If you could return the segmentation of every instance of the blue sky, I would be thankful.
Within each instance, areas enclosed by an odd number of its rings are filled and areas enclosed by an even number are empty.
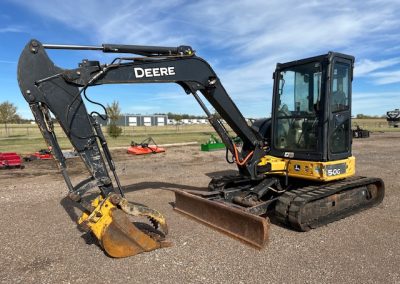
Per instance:
[[[355,76],[353,84],[353,114],[383,115],[388,110],[400,107],[400,0],[349,1],[345,0],[328,1],[308,0],[302,4],[298,1],[274,0],[258,0],[248,1],[222,0],[187,1],[179,0],[114,1],[4,0],[0,2],[0,102],[7,100],[15,104],[20,115],[26,118],[32,117],[27,104],[20,93],[16,79],[16,66],[20,52],[32,37],[44,43],[97,45],[104,43],[177,46],[182,44],[190,45],[197,51],[197,55],[206,59],[212,65],[228,92],[246,117],[261,117],[270,115],[272,91],[272,73],[277,62],[284,62],[325,53],[330,50],[351,54],[356,57]],[[118,99],[123,113],[142,113],[169,112],[196,114],[204,114],[193,98],[185,94],[176,84],[147,84],[101,86],[92,88],[87,92],[90,98],[106,104]],[[112,56],[98,52],[76,51],[49,51],[50,57],[61,68],[75,68],[84,57],[106,63],[112,60]],[[88,110],[96,110],[91,104],[87,103]]]

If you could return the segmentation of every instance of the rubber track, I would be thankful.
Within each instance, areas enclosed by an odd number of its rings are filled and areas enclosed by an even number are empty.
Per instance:
[[[300,231],[306,231],[338,220],[378,204],[382,201],[384,194],[384,185],[382,180],[378,178],[372,178],[357,176],[338,181],[325,184],[308,186],[288,191],[281,196],[279,198],[275,208],[275,216],[278,221],[287,226]],[[316,215],[311,223],[301,223],[301,217],[300,213],[302,208],[309,203],[344,191],[353,189],[358,187],[370,185],[371,184],[380,184],[381,186],[382,194],[375,200],[364,206],[351,206],[346,209],[341,211],[337,214],[332,214],[319,219]]]

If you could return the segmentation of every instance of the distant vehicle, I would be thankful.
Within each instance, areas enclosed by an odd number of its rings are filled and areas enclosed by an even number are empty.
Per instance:
[[[387,112],[387,116],[386,118],[388,122],[389,126],[394,126],[392,127],[398,128],[400,125],[400,110],[398,109],[394,109],[396,110],[389,111]]]
[[[367,129],[363,129],[358,125],[356,125],[356,128],[352,130],[352,137],[355,138],[369,138],[370,136],[370,131],[366,130]]]

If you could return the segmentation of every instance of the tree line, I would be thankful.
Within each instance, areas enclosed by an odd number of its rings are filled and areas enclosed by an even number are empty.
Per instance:
[[[373,119],[386,118],[386,114],[380,116],[376,115],[371,115],[357,114],[356,117],[358,119]]]
[[[17,107],[13,104],[7,101],[0,104],[0,122],[6,125],[9,123],[26,123],[30,121],[31,120],[21,118],[17,113]]]
[[[180,114],[169,112],[166,114],[168,117],[168,119],[173,119],[177,121],[181,121],[183,119],[206,119],[207,117],[203,115],[203,116],[196,115],[184,114]],[[165,115],[165,113],[156,113],[156,115],[160,114],[161,115]]]
[[[6,102],[0,103],[0,123],[4,125],[7,131],[7,125],[13,123],[19,124],[30,123],[31,120],[22,118],[17,112],[17,107],[12,103],[8,101],[4,101]],[[118,102],[114,101],[111,105],[107,105],[107,109],[110,117],[114,124],[120,115],[121,111]],[[177,121],[181,121],[183,119],[191,119],[208,118],[204,116],[185,114],[180,114],[169,112],[166,114],[169,119],[173,119]],[[381,116],[375,115],[371,115],[357,114],[356,117],[358,119],[371,119],[386,118],[386,114]],[[114,127],[113,125],[114,131],[111,132],[117,133],[120,131]],[[166,115],[163,113],[156,113],[156,115]]]
[[[19,124],[29,123],[31,121],[20,117],[17,113],[17,107],[9,101],[6,101],[0,104],[0,123],[4,125],[6,133],[8,133],[8,124],[14,123]]]

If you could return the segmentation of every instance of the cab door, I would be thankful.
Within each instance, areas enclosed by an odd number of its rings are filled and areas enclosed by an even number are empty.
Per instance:
[[[343,159],[351,156],[351,145],[352,141],[351,130],[351,102],[352,86],[351,88],[353,65],[354,59],[350,59],[338,57],[334,57],[331,64],[330,73],[330,90],[328,98],[329,127],[328,132],[328,161]]]

